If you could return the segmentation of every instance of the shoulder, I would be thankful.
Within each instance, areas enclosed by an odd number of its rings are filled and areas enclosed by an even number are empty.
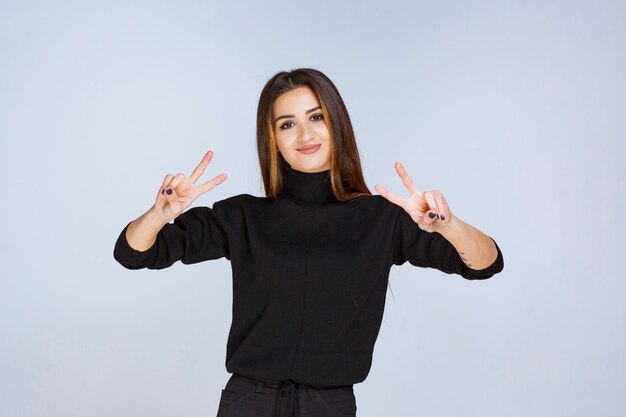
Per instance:
[[[248,194],[239,194],[216,201],[211,205],[202,205],[193,207],[186,211],[186,213],[191,213],[195,215],[201,215],[208,214],[226,216],[245,210],[246,207],[251,207],[261,205],[270,199],[262,197],[258,197]]]
[[[242,218],[246,217],[246,213],[255,212],[255,207],[259,207],[265,205],[265,201],[270,200],[262,197],[258,197],[248,194],[239,194],[216,201],[212,205],[202,205],[193,207],[178,217],[179,221],[190,219],[212,219],[216,220],[223,225],[230,225],[239,224]]]
[[[213,210],[220,212],[229,217],[240,217],[245,213],[256,212],[259,210],[264,210],[274,198],[260,197],[249,194],[243,193],[220,200],[213,203]]]
[[[382,196],[377,194],[375,195],[363,195],[348,201],[340,203],[344,209],[344,215],[349,216],[354,216],[363,221],[373,222],[384,225],[392,230],[394,225],[402,214],[402,212],[406,213],[401,207],[391,202]]]
[[[398,210],[402,210],[402,208],[383,197],[383,196],[377,194],[375,195],[366,195],[360,196],[352,200],[345,202],[345,204],[359,206],[371,210],[376,210],[384,212],[390,214],[397,214]]]
[[[217,205],[223,207],[230,207],[252,205],[259,204],[263,204],[270,200],[271,198],[254,196],[246,193],[235,195],[215,202],[213,206]]]

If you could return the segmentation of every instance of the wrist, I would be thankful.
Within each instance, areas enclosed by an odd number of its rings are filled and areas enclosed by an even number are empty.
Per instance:
[[[436,231],[446,237],[455,233],[455,230],[459,231],[461,220],[454,215],[450,211],[450,217],[448,222],[447,222]]]
[[[165,216],[162,210],[156,209],[158,208],[154,205],[147,211],[147,217],[149,217],[151,223],[159,227],[160,230],[163,226],[171,221],[171,219]]]

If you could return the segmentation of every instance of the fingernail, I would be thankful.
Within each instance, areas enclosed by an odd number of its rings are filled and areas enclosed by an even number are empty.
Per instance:
[[[430,212],[429,215],[430,218],[432,219],[436,217],[436,214],[434,212]]]
[[[445,217],[442,213],[441,218],[443,220],[445,220]]]
[[[161,193],[162,194],[166,193],[165,192],[164,188]]]
[[[166,191],[167,194],[170,195],[172,194],[172,190],[168,188]]]

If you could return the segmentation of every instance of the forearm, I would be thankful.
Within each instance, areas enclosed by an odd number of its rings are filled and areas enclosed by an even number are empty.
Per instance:
[[[450,221],[443,229],[437,231],[453,245],[467,266],[472,269],[479,270],[486,268],[494,263],[498,254],[496,246],[491,238],[476,228],[464,222],[456,216],[452,214]]]
[[[169,221],[161,216],[155,209],[153,205],[149,210],[130,223],[126,231],[126,238],[130,247],[138,251],[145,251],[154,245],[158,233]]]

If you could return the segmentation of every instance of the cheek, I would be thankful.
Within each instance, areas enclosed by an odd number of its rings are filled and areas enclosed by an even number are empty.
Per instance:
[[[323,124],[320,124],[315,127],[316,134],[326,140],[328,140],[329,136],[330,136],[328,128]]]
[[[291,142],[290,135],[286,132],[280,132],[282,133],[276,135],[276,141],[278,149],[283,153],[289,148],[289,143]]]

